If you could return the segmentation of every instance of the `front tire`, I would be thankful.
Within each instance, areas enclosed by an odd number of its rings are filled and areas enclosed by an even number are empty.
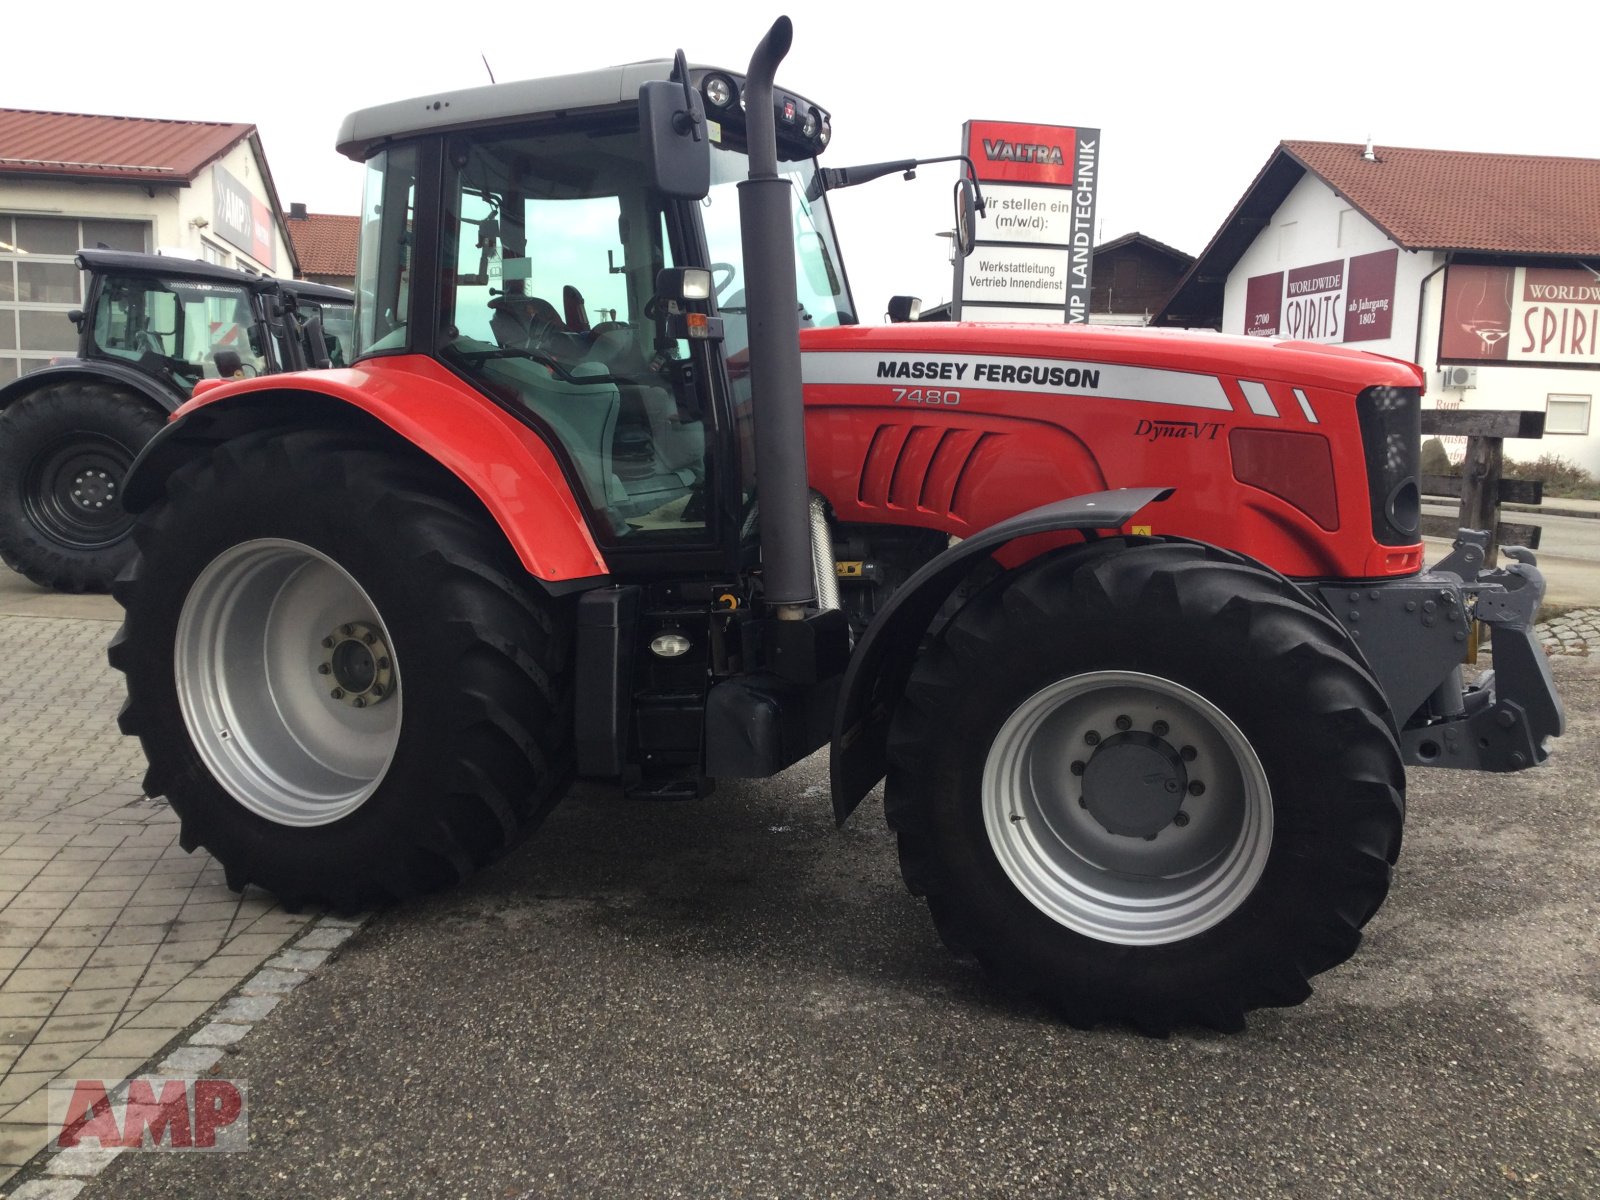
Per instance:
[[[166,796],[181,819],[184,847],[204,846],[222,863],[235,890],[253,882],[295,905],[320,901],[348,911],[451,885],[494,859],[545,816],[572,776],[567,611],[517,583],[522,570],[496,530],[437,468],[332,432],[308,431],[243,437],[180,469],[134,531],[142,554],[114,591],[127,613],[111,662],[128,676],[122,730],[140,737],[149,763],[146,793]]]
[[[133,521],[120,502],[124,481],[135,456],[163,425],[166,415],[148,400],[107,384],[79,383],[44,388],[16,401],[0,415],[0,560],[41,586],[65,592],[105,591],[135,554],[129,535]]]
[[[1300,1003],[1310,992],[1309,977],[1348,958],[1386,893],[1402,833],[1404,774],[1384,698],[1342,629],[1289,584],[1222,551],[1196,545],[1118,540],[1027,565],[995,582],[958,613],[915,669],[893,725],[886,803],[909,886],[925,895],[946,943],[972,950],[987,969],[1014,987],[1038,995],[1077,1025],[1124,1019],[1157,1034],[1184,1023],[1238,1030],[1251,1008]]]

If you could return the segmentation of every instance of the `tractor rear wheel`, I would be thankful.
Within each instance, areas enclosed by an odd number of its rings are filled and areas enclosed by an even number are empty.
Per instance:
[[[564,790],[572,770],[568,611],[517,583],[521,568],[497,532],[431,468],[338,433],[308,431],[241,438],[180,469],[134,529],[141,556],[114,589],[127,614],[110,656],[128,678],[122,730],[139,736],[149,762],[146,793],[166,796],[181,819],[184,847],[204,846],[224,865],[230,886],[260,885],[293,905],[320,901],[348,911],[453,884],[499,855],[543,817]]]
[[[1385,895],[1402,836],[1404,774],[1385,699],[1342,629],[1292,585],[1227,553],[1193,544],[1115,540],[1032,564],[999,579],[958,613],[919,662],[893,725],[886,803],[908,884],[926,896],[945,942],[970,949],[995,976],[1046,1001],[1077,1025],[1124,1019],[1153,1034],[1189,1023],[1236,1031],[1251,1008],[1298,1003],[1311,993],[1307,978],[1348,958]]]
[[[14,402],[0,416],[0,559],[39,585],[66,592],[105,591],[135,553],[129,534],[133,522],[120,503],[123,484],[132,460],[163,425],[166,415],[152,402],[108,384],[76,383],[44,388]]]

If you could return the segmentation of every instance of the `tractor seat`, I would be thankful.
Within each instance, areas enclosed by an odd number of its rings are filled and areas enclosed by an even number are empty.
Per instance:
[[[505,294],[491,298],[488,305],[492,311],[490,327],[497,344],[502,347],[524,348],[541,336],[551,332],[565,333],[566,327],[559,313],[549,301],[535,296]]]

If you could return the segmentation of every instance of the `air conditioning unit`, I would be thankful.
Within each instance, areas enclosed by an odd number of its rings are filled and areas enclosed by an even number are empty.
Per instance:
[[[1448,366],[1441,369],[1440,376],[1441,387],[1447,389],[1463,389],[1476,387],[1478,368],[1469,366]]]

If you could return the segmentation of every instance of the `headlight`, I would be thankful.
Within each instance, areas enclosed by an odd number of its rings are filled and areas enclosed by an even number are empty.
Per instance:
[[[816,109],[812,108],[807,111],[802,122],[802,135],[808,139],[816,136],[820,123],[820,119]]]

